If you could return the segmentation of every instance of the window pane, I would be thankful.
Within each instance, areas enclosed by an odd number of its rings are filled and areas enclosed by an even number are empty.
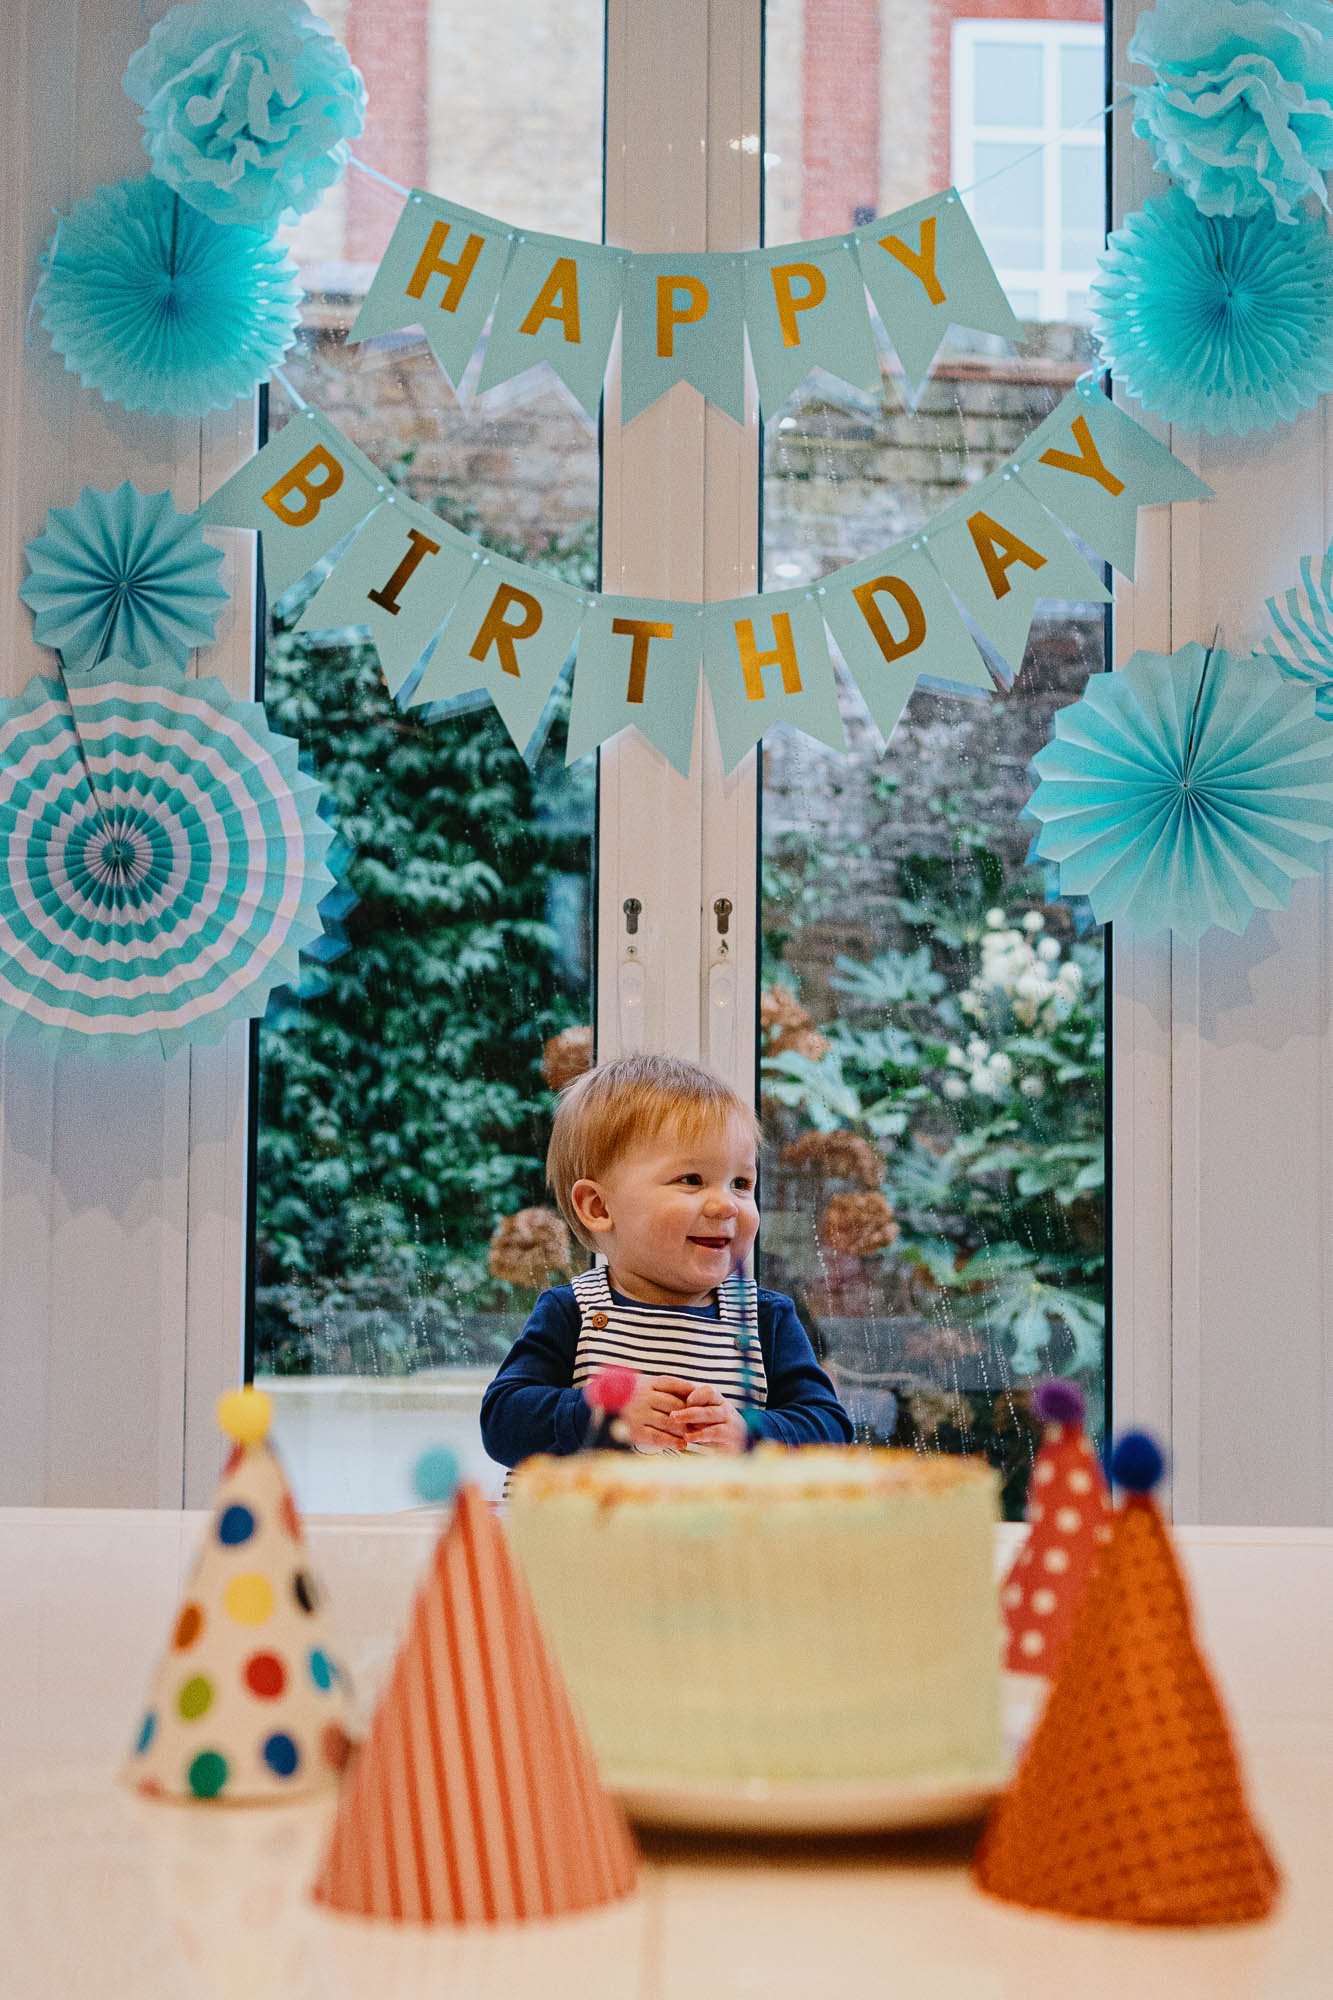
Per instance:
[[[1102,45],[1066,45],[1060,51],[1061,105],[1060,116],[1062,124],[1067,130],[1093,118],[1105,103],[1104,56]]]
[[[927,1449],[983,1450],[1004,1472],[1007,1511],[1021,1508],[1035,1434],[1026,1392],[1033,1377],[1054,1368],[1081,1378],[1098,1428],[1103,1385],[1102,940],[1027,864],[1029,760],[1047,738],[1053,717],[1104,664],[1101,608],[1085,604],[1041,608],[1017,680],[987,700],[919,686],[887,746],[880,746],[848,681],[841,691],[850,749],[843,757],[781,731],[765,742],[763,789],[763,1103],[766,1138],[761,1280],[796,1296],[864,1436]],[[955,335],[912,411],[892,357],[873,402],[806,386],[765,433],[764,585],[821,575],[903,538],[1012,453],[1092,359],[1081,327],[1031,325],[1016,357],[994,341]],[[875,178],[880,213],[922,198],[952,178],[944,79],[931,71],[929,0],[881,9],[885,72],[900,84],[872,142],[830,112],[817,130],[825,179],[843,175],[843,191]],[[991,253],[1009,268],[1045,269],[1040,160],[1020,162],[1025,146],[979,145],[974,174],[1009,168],[972,199]],[[817,218],[811,189],[783,160],[768,186],[806,235]],[[819,59],[831,75],[856,67],[858,42],[829,12]],[[797,10],[797,0],[769,0],[769,20]],[[774,76],[770,54],[769,99],[800,79]],[[1020,313],[1035,315],[1036,292],[1014,292]]]
[[[1043,96],[1043,50],[1041,44],[979,40],[974,46],[973,106],[975,123],[980,126],[1041,126],[1044,121]]]
[[[1104,243],[1105,223],[1104,158],[1101,147],[1065,145],[1061,150],[1061,268],[1071,272],[1092,270]]]
[[[590,896],[595,760],[565,769],[563,702],[530,770],[489,705],[442,719],[394,709],[370,649],[351,632],[294,633],[307,582],[272,609],[265,694],[276,724],[298,735],[331,796],[352,852],[348,950],[272,1011],[261,1032],[256,1310],[257,1369],[277,1395],[279,1430],[308,1508],[402,1507],[416,1452],[446,1438],[484,1478],[477,1423],[480,1392],[539,1287],[569,1258],[562,1224],[547,1214],[542,1172],[553,1088],[586,1054],[591,1008]],[[345,338],[401,205],[393,191],[352,169],[315,214],[288,233],[309,293],[291,380],[413,497],[492,546],[591,586],[597,583],[598,452],[595,430],[552,383],[461,410],[417,329],[349,346]],[[491,0],[484,33],[462,35],[445,0],[353,0],[334,24],[367,77],[372,118],[357,155],[405,186],[421,185],[520,225],[599,237],[603,64],[601,0]],[[280,427],[292,409],[275,386],[270,423]]]
[[[975,179],[979,184],[968,198],[968,206],[989,256],[997,266],[1039,271],[1043,264],[1043,238],[1045,221],[1043,156],[1020,144],[978,142],[973,153]]]

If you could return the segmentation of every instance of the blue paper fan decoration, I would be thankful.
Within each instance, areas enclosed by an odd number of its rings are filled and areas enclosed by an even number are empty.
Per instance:
[[[1216,0],[1160,0],[1156,9],[1141,16],[1128,49],[1129,60],[1154,70],[1155,83],[1135,89],[1135,131],[1152,144],[1158,166],[1183,188],[1204,214],[1247,215],[1269,208],[1282,222],[1291,220],[1307,197],[1328,205],[1325,177],[1333,165],[1333,6],[1326,0],[1288,0],[1280,7],[1256,0],[1219,5]]]
[[[1094,329],[1106,365],[1147,410],[1212,434],[1253,432],[1294,417],[1333,385],[1333,248],[1323,223],[1303,216],[1281,226],[1270,213],[1238,218],[1203,216],[1181,191],[1174,188],[1133,215],[1109,238],[1092,291]]]
[[[1333,731],[1316,717],[1314,696],[1258,657],[1238,658],[1194,644],[1167,656],[1140,651],[1121,671],[1093,676],[1082,699],[1057,712],[1053,737],[1032,761],[1039,782],[1026,811],[1039,824],[1033,855],[1058,867],[1061,894],[1088,897],[1098,922],[1120,921],[1137,933],[1171,930],[1190,942],[1215,925],[1239,933],[1257,908],[1285,908],[1293,880],[1319,871],[1333,828]]]
[[[349,141],[363,130],[366,102],[363,80],[326,24],[299,0],[196,0],[196,4],[175,7],[155,25],[147,43],[131,58],[124,78],[126,93],[143,108],[141,122],[153,172],[196,208],[219,222],[248,224],[266,231],[311,209],[345,167]]]
[[[67,368],[109,400],[134,411],[190,417],[228,406],[268,379],[296,339],[301,291],[294,266],[285,250],[254,230],[225,227],[198,213],[152,177],[102,186],[61,221],[42,259],[44,272],[36,295],[42,319]]]
[[[1333,547],[1320,559],[1305,557],[1300,564],[1300,584],[1279,597],[1267,599],[1267,607],[1277,634],[1258,650],[1284,674],[1314,689],[1317,713],[1325,721],[1333,722]]]
[[[0,712],[0,1033],[23,1031],[56,1046],[109,1054],[155,1042],[168,1055],[185,1043],[218,1039],[231,1021],[262,1014],[272,991],[299,979],[299,954],[320,944],[322,905],[336,885],[328,864],[335,836],[320,813],[320,786],[299,769],[297,743],[271,730],[259,704],[235,700],[217,680],[191,681],[167,668],[154,683],[110,660],[79,681],[37,677]]]
[[[35,614],[34,631],[38,642],[59,652],[66,671],[82,671],[113,655],[133,667],[148,669],[165,660],[185,668],[191,650],[212,641],[219,612],[228,594],[216,575],[223,555],[205,542],[195,517],[179,514],[169,493],[143,494],[128,480],[109,492],[86,486],[74,506],[49,510],[44,531],[25,545],[30,572],[19,593]]]

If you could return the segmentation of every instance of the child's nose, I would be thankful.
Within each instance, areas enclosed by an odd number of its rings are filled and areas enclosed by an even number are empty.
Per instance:
[[[719,1215],[735,1215],[739,1207],[731,1190],[716,1189],[710,1192],[708,1203],[709,1211]]]

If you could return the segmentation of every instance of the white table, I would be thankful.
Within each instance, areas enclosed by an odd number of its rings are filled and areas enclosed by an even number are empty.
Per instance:
[[[642,1889],[632,1901],[594,1916],[504,1931],[416,1932],[328,1917],[304,1897],[332,1805],[200,1810],[143,1802],[113,1782],[200,1531],[202,1516],[0,1510],[0,1995],[5,2000],[496,2000],[850,2000],[1103,2000],[1328,2000],[1333,1977],[1333,1532],[1181,1530],[1202,1629],[1246,1752],[1255,1803],[1288,1875],[1284,1903],[1271,1923],[1237,1930],[1158,1934],[1036,1917],[989,1901],[972,1890],[965,1869],[972,1833],[776,1846],[646,1838]],[[432,1534],[426,1521],[404,1518],[310,1523],[317,1559],[330,1587],[345,1652],[364,1683],[384,1670]]]

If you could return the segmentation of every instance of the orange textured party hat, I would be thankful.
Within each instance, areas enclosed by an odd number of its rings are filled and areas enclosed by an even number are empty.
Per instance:
[[[1005,1630],[1005,1667],[1011,1671],[1053,1678],[1083,1596],[1111,1533],[1112,1505],[1101,1466],[1083,1429],[1084,1397],[1075,1384],[1056,1380],[1039,1385],[1032,1406],[1046,1427],[1031,1476],[1028,1511],[1029,1534],[1003,1581],[1000,1598]]]
[[[217,1419],[234,1444],[221,1475],[208,1525],[150,1693],[125,1776],[145,1796],[227,1803],[288,1799],[336,1783],[349,1755],[349,1684],[328,1630],[322,1591],[313,1573],[298,1514],[279,1459],[269,1441],[271,1399],[252,1388],[222,1396]]]
[[[1146,1924],[1188,1926],[1242,1922],[1264,1917],[1276,1902],[1279,1874],[1251,1817],[1223,1705],[1196,1644],[1187,1596],[1167,1528],[1149,1492],[1161,1474],[1162,1457],[1150,1439],[1131,1432],[1118,1445],[1111,1471],[1130,1490],[1114,1522],[1112,1536],[1080,1605],[1045,1710],[1012,1783],[990,1816],[973,1864],[978,1885],[1006,1901],[1065,1915]]]
[[[592,1754],[497,1520],[480,1491],[465,1484],[414,1607],[410,1628],[341,1796],[331,1839],[314,1891],[316,1900],[341,1912],[401,1921],[486,1924],[551,1917],[608,1903],[633,1889],[638,1858],[623,1814],[601,1785]]]

